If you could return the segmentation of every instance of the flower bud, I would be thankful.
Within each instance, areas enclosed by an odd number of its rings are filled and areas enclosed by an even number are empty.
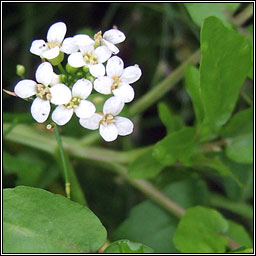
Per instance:
[[[85,66],[83,66],[83,70],[86,74],[87,73],[89,72],[89,68]]]
[[[68,73],[73,74],[76,72],[77,72],[78,69],[74,67],[71,66],[67,63],[65,67],[65,68]]]
[[[17,66],[16,64],[16,74],[21,77],[23,78],[23,77],[25,73],[25,67],[22,65],[18,64]]]
[[[62,52],[60,52],[58,56],[56,58],[52,59],[48,59],[49,62],[54,66],[56,66],[62,62],[64,58],[64,53]]]

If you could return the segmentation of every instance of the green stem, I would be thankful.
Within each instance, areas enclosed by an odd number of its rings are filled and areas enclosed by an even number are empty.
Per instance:
[[[59,69],[62,74],[67,74],[66,70],[64,68],[60,62],[58,65],[57,65]]]
[[[214,207],[225,209],[237,214],[246,218],[252,219],[253,217],[253,211],[252,207],[245,203],[241,202],[237,202],[231,201],[225,197],[220,195],[216,193],[211,193],[209,200],[210,204]]]
[[[68,173],[68,167],[67,162],[65,158],[65,154],[61,139],[57,125],[56,124],[54,128],[57,144],[58,142],[58,146],[62,163],[64,173],[65,181],[65,189],[67,196],[68,199],[70,199],[70,183]]]
[[[200,49],[199,49],[193,54],[168,76],[161,82],[155,86],[152,90],[148,91],[145,95],[138,100],[130,107],[129,111],[131,116],[134,116],[142,112],[152,105],[156,102],[170,90],[174,84],[181,80],[184,74],[185,68],[190,64],[195,64],[199,62],[201,56]]]
[[[247,20],[253,16],[253,4],[249,4],[247,7],[234,17],[233,22],[238,26],[242,26]]]
[[[83,142],[78,139],[63,136],[62,139],[64,149],[72,156],[80,159],[89,160],[94,160],[104,162],[129,163],[149,149],[149,147],[145,147],[133,150],[123,152],[96,147],[92,147],[84,146]],[[36,128],[30,125],[20,124],[10,133],[7,135],[5,139],[10,141],[31,147],[37,149],[41,150],[50,154],[54,154],[57,144],[52,134],[48,134],[41,131],[36,130]],[[9,129],[11,123],[3,123],[3,130]]]

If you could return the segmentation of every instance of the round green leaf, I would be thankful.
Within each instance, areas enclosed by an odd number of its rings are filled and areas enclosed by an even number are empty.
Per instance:
[[[175,233],[173,242],[178,250],[183,253],[224,253],[227,243],[227,239],[221,234],[226,232],[228,228],[228,222],[224,219],[220,213],[213,209],[208,208],[199,206],[197,206],[187,210],[185,215],[182,218],[179,223]]]
[[[97,217],[87,208],[81,205],[71,201],[62,196],[51,193],[41,189],[29,187],[20,186],[13,189],[4,189],[3,198],[3,249],[4,253],[85,253],[97,251],[104,243],[106,239],[106,231]]]
[[[104,253],[152,253],[155,251],[149,247],[140,243],[132,242],[126,239],[123,239],[110,244],[104,251]]]

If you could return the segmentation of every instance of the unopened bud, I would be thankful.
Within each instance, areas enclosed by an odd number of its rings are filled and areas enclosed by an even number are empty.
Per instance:
[[[73,67],[67,63],[65,67],[65,68],[68,73],[72,74],[76,72],[77,72],[78,69],[74,67]]]
[[[86,80],[87,79],[91,82],[93,83],[95,79],[89,72],[86,76]]]
[[[53,66],[57,66],[58,65],[63,61],[64,57],[64,53],[60,51],[59,55],[56,57],[52,59],[48,59],[48,60]]]
[[[22,78],[24,77],[25,71],[25,67],[22,65],[18,64],[17,66],[16,64],[16,74]]]
[[[86,74],[87,73],[89,72],[89,68],[85,66],[83,66],[83,70]]]

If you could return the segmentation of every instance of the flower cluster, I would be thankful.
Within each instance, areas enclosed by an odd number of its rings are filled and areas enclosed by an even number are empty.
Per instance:
[[[35,74],[35,80],[23,79],[16,84],[14,91],[18,97],[25,99],[29,98],[33,99],[31,107],[31,113],[33,117],[37,122],[42,123],[46,121],[51,113],[51,118],[57,125],[64,125],[68,123],[74,112],[79,119],[79,123],[85,128],[93,130],[99,129],[99,132],[105,141],[114,141],[119,135],[123,136],[128,135],[133,131],[133,122],[127,118],[118,115],[122,110],[125,104],[131,102],[134,97],[134,90],[131,84],[137,81],[141,75],[141,70],[137,65],[125,67],[122,59],[116,55],[119,51],[116,45],[124,41],[125,37],[124,33],[115,28],[109,30],[102,34],[101,31],[95,34],[93,39],[89,35],[81,34],[65,38],[67,30],[65,23],[61,22],[57,22],[50,26],[47,35],[47,41],[41,40],[34,40],[31,45],[30,52],[41,57],[42,62],[38,67]],[[88,98],[94,90],[98,93],[111,96],[104,103],[102,112],[96,112],[96,106]],[[67,63],[64,68],[62,63],[67,54]],[[59,73],[55,73],[53,66],[59,67]],[[51,106],[55,106],[52,112],[51,111]]]

